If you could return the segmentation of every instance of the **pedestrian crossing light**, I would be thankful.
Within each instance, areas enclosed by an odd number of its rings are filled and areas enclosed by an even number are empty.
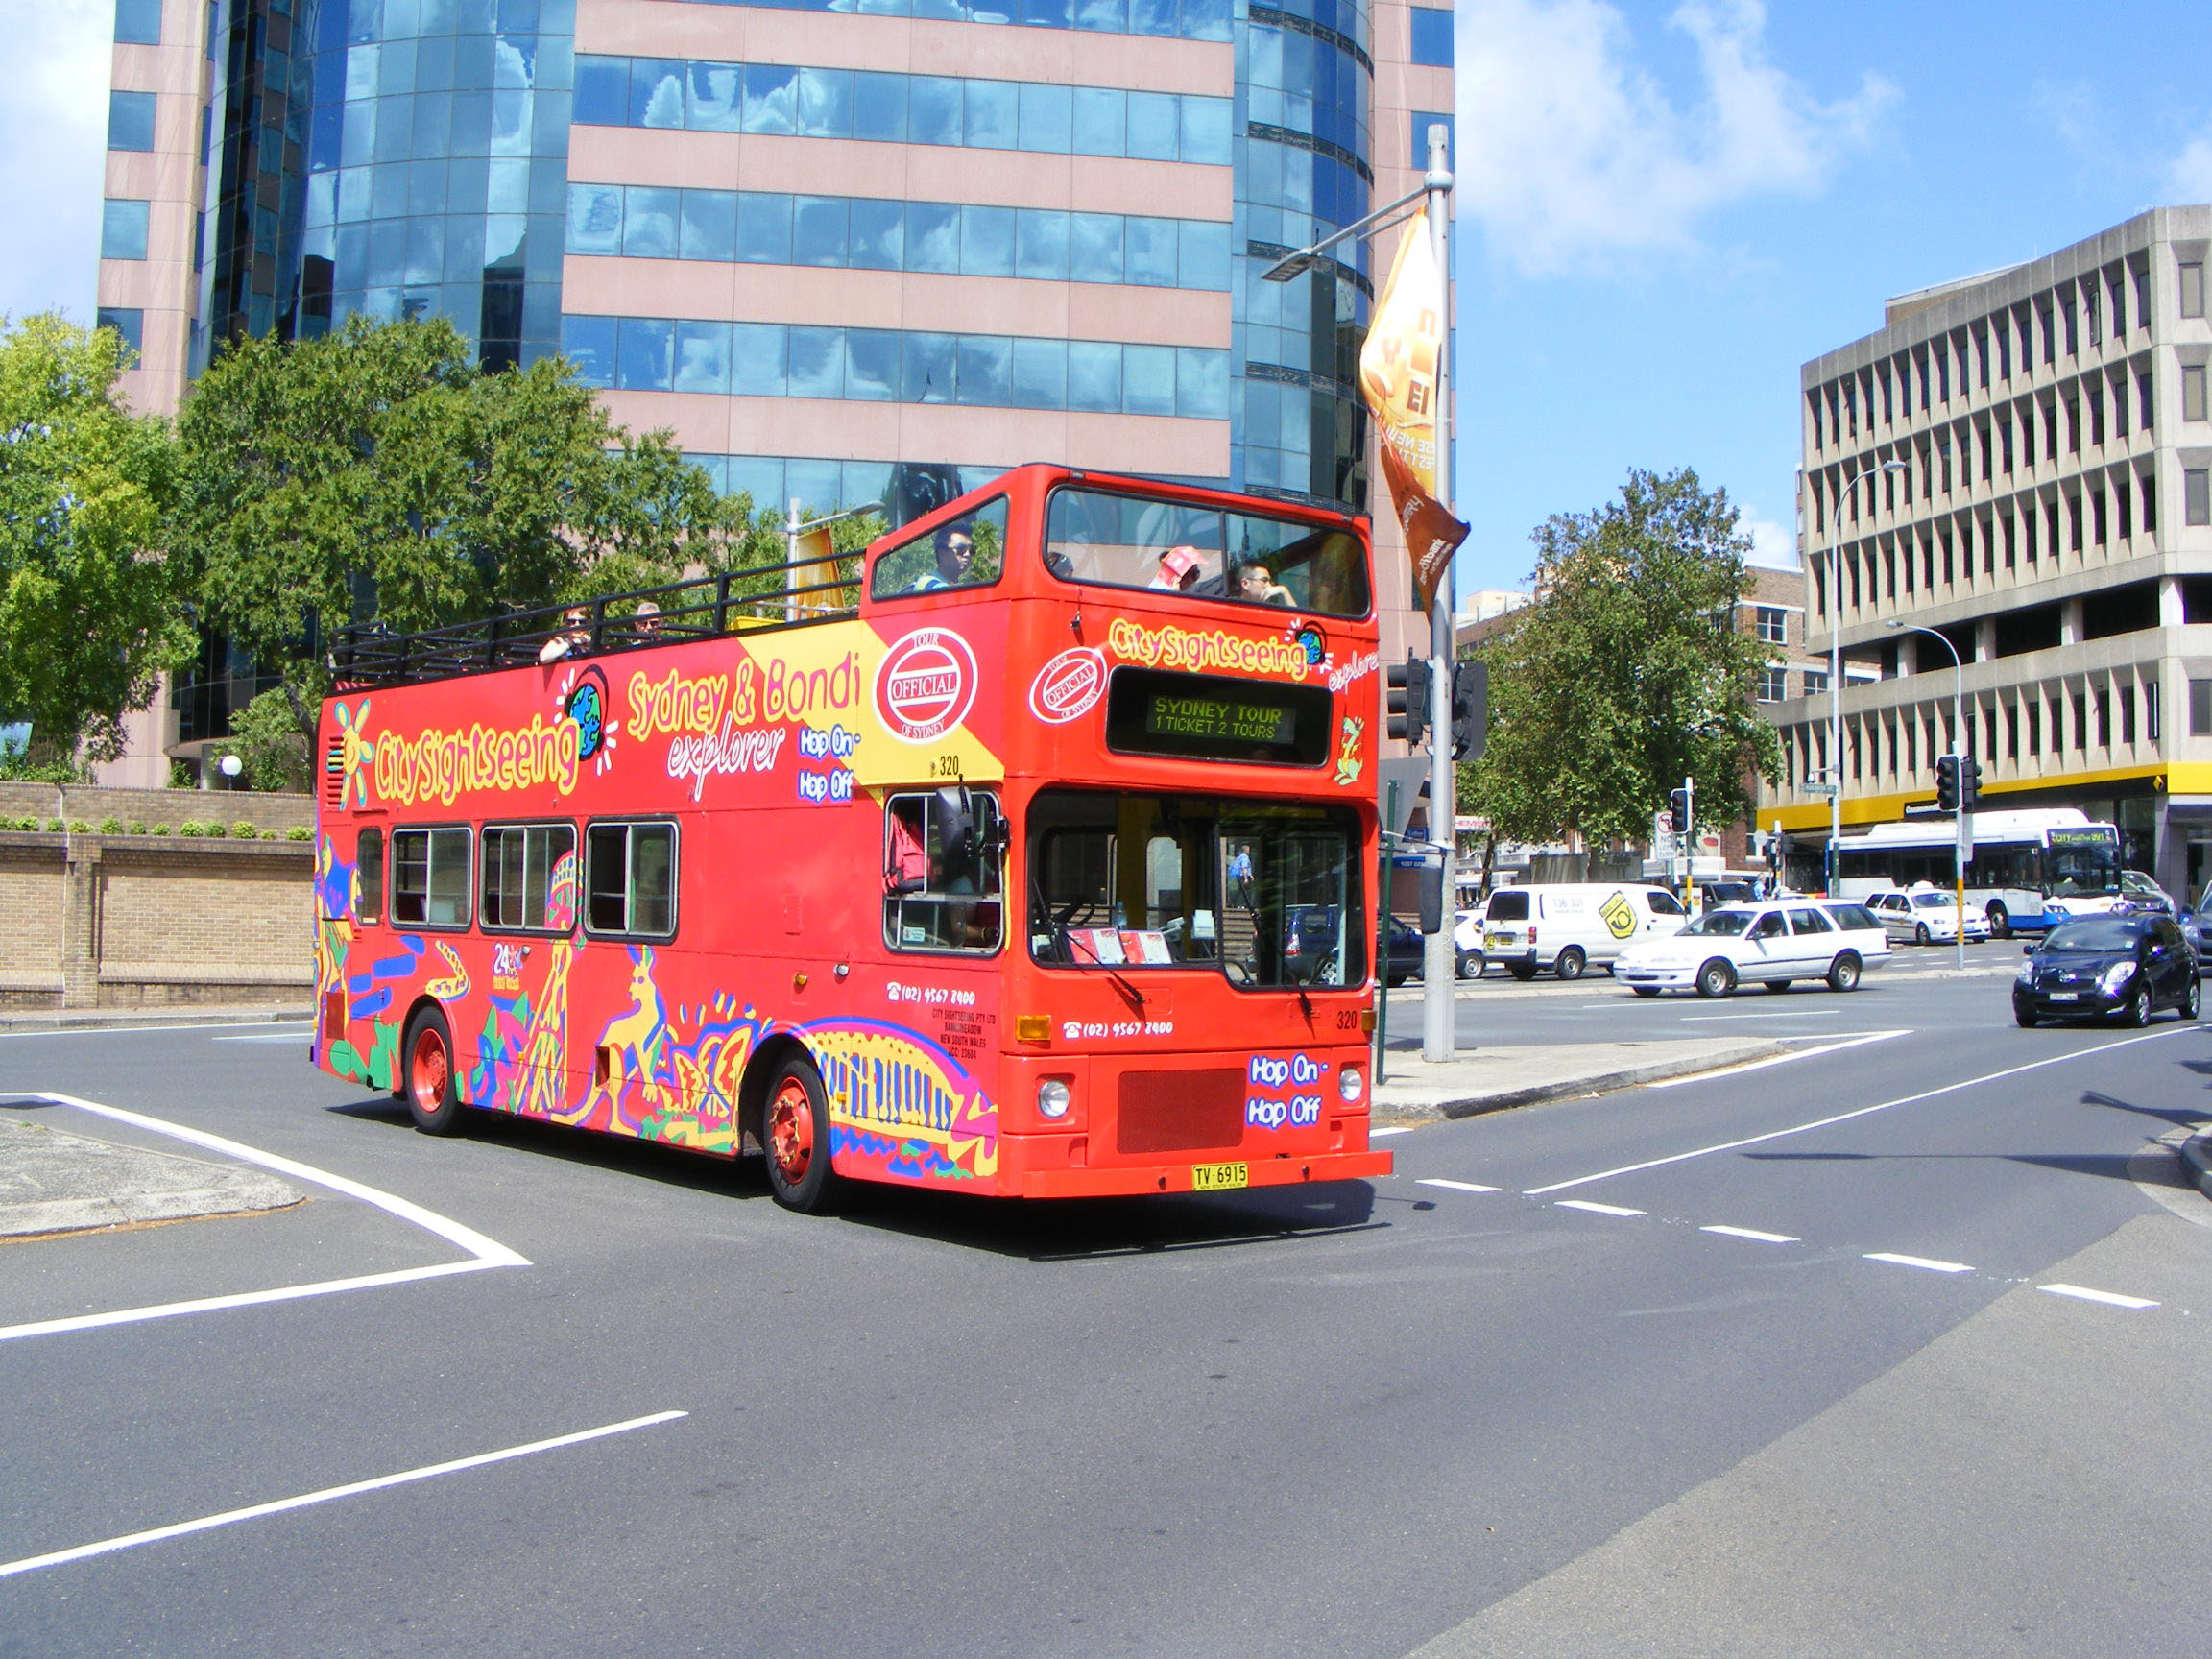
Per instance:
[[[1961,757],[1946,754],[1936,757],[1937,805],[1940,811],[1954,815],[1960,810],[1961,799]]]
[[[1431,724],[1431,678],[1429,662],[1416,655],[1404,663],[1390,665],[1386,671],[1387,736],[1416,748],[1422,743]]]

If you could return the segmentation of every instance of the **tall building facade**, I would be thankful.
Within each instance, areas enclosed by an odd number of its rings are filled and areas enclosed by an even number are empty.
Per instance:
[[[1830,804],[1809,781],[1825,773],[1839,781],[1845,829],[1896,818],[1935,800],[1935,759],[1952,747],[1954,689],[1962,691],[1965,750],[1981,761],[1984,803],[1992,808],[2072,805],[2122,828],[2128,861],[2192,901],[2212,878],[2212,341],[2203,276],[2212,245],[2212,206],[2160,207],[2031,263],[1889,301],[1883,329],[1804,365],[1801,530],[1811,649],[1823,655],[1838,633],[1846,664],[1840,746],[1831,754],[1826,683],[1774,708],[1790,774],[1763,793],[1760,825],[1824,841]]]
[[[998,11],[944,0],[118,0],[100,310],[142,353],[128,388],[141,408],[171,409],[224,340],[240,332],[312,337],[349,317],[447,317],[493,366],[565,353],[632,429],[664,428],[727,489],[823,513],[876,500],[902,519],[1005,468],[1032,458],[1179,477],[1369,512],[1373,439],[1358,395],[1356,361],[1388,250],[1350,242],[1288,284],[1262,280],[1266,268],[1420,183],[1430,126],[1452,123],[1452,12],[1388,0],[1004,0]],[[1387,501],[1376,523],[1386,649],[1425,637]],[[170,750],[214,731],[187,698]]]

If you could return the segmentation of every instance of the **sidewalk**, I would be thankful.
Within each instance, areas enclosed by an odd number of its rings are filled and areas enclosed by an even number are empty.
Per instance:
[[[1582,1096],[1776,1057],[1817,1038],[1778,1041],[1698,1039],[1477,1047],[1449,1062],[1431,1064],[1414,1051],[1392,1051],[1386,1056],[1385,1080],[1374,1089],[1373,1117],[1379,1124],[1462,1118],[1548,1100]]]
[[[143,1009],[22,1010],[0,1012],[0,1033],[87,1030],[127,1030],[139,1027],[235,1023],[272,1023],[311,1021],[314,1012],[309,1004],[254,1005],[181,1003]]]
[[[58,1121],[77,1122],[83,1116],[66,1108],[25,1103],[0,1106],[0,1240],[280,1209],[302,1201],[302,1191],[268,1172],[91,1139],[62,1130]]]

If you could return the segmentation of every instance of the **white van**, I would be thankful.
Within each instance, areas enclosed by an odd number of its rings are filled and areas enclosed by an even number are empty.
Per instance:
[[[1516,979],[1527,980],[1542,969],[1553,970],[1563,979],[1577,979],[1589,965],[1609,965],[1630,941],[1672,935],[1690,920],[1679,901],[1668,889],[1631,882],[1568,884],[1542,883],[1497,889],[1491,896],[1483,921],[1483,949],[1488,961],[1503,965]]]

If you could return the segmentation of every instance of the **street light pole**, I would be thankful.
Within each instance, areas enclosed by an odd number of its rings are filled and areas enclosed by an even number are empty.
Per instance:
[[[1827,772],[1831,807],[1830,834],[1825,854],[1825,895],[1830,898],[1838,897],[1838,866],[1841,822],[1841,695],[1842,684],[1840,648],[1841,612],[1840,551],[1842,517],[1839,500],[1832,498],[1829,504],[1831,518],[1829,533],[1831,649],[1830,654],[1830,736]],[[1892,459],[1881,462],[1865,474],[1853,476],[1852,488],[1856,490],[1862,478],[1870,478],[1885,472],[1907,470],[1903,462]]]
[[[1963,664],[1960,653],[1951,638],[1933,628],[1891,621],[1886,625],[1893,630],[1927,635],[1944,644],[1955,660],[1954,717],[1950,753],[1960,764],[1958,771],[1960,801],[1956,816],[1955,861],[1956,966],[1964,972],[1964,921],[1963,878],[1971,848],[1970,813],[1965,797],[1966,781],[1963,765],[1964,729],[1962,711]]]

